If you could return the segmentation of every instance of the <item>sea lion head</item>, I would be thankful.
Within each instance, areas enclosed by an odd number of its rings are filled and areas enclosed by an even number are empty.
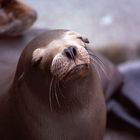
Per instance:
[[[67,81],[73,78],[81,78],[85,76],[88,72],[90,62],[90,58],[88,53],[86,49],[86,44],[89,43],[88,39],[83,37],[78,33],[73,31],[65,30],[50,30],[52,31],[48,31],[36,39],[33,40],[23,52],[22,56],[25,55],[24,58],[25,59],[22,63],[22,64],[24,68],[23,73],[27,73],[32,70],[33,71],[37,70],[37,69],[43,72],[43,73],[47,73],[53,77],[60,81],[63,80]]]
[[[40,62],[40,68],[44,69],[45,71],[45,62],[47,65],[47,61],[49,61],[48,64],[50,61],[50,68],[51,74],[59,80],[66,79],[68,80],[69,78],[83,76],[86,74],[89,63],[90,62],[88,53],[85,48],[85,41],[83,41],[82,37],[78,33],[71,31],[67,31],[63,37],[58,39],[56,39],[50,42],[46,47],[42,48],[38,48],[33,52],[32,59],[33,63],[38,63],[39,60]]]

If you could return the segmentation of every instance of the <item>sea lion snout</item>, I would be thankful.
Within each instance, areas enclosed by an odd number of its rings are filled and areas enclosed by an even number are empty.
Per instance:
[[[84,67],[88,68],[87,66],[89,65],[90,61],[89,55],[86,49],[82,46],[78,44],[76,45],[69,45],[68,47],[64,48],[65,49],[61,52],[55,55],[55,57],[53,59],[51,66],[51,71],[53,75],[54,76],[61,80],[62,79],[67,75],[69,74],[67,73],[70,73],[73,75],[78,75],[77,67],[79,67],[79,70],[82,74],[82,69],[84,73],[85,69],[83,67]],[[73,70],[72,74],[71,72]],[[82,68],[81,65],[83,66]]]

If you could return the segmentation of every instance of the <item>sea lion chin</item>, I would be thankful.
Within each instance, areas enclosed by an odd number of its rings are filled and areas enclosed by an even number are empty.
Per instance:
[[[73,69],[69,71],[63,79],[65,81],[71,80],[79,78],[84,78],[88,73],[89,68],[88,64],[80,64],[82,65],[78,65],[73,68]]]

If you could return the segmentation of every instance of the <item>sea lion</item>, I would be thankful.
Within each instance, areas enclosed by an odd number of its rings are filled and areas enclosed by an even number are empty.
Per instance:
[[[19,0],[0,0],[0,32],[0,36],[17,36],[21,35],[30,28],[35,21],[37,17],[36,11],[34,10],[29,6],[25,4]]]
[[[59,140],[57,139],[66,140],[102,140],[105,131],[106,117],[105,97],[108,99],[111,95],[110,93],[115,89],[121,85],[122,78],[112,65],[104,59],[102,62],[100,59],[92,49],[88,47],[87,43],[89,43],[88,39],[84,38],[78,33],[67,30],[49,30],[31,41],[23,51],[18,63],[16,73],[9,90],[6,94],[2,94],[0,101],[0,138],[8,140],[20,140],[24,139],[29,140]],[[104,98],[103,92],[107,93]],[[105,73],[109,71],[109,73]]]

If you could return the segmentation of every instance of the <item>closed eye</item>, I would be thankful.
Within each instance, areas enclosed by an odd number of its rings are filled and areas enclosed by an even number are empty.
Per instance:
[[[37,60],[32,62],[32,66],[37,67],[35,66],[39,65],[42,59],[42,57],[41,57]]]
[[[76,37],[85,43],[88,43],[86,44],[90,43],[88,39],[89,38],[83,38],[82,36],[78,36],[80,37]]]

